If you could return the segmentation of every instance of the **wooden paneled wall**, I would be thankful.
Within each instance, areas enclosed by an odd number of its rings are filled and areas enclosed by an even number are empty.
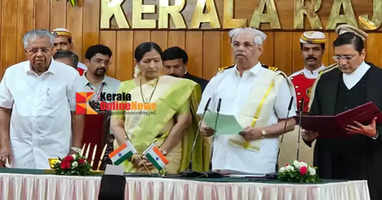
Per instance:
[[[183,30],[179,31],[171,30],[99,30],[100,0],[80,0],[80,7],[73,7],[64,0],[0,0],[0,39],[0,75],[2,75],[5,69],[9,66],[25,59],[21,38],[27,30],[42,28],[51,30],[58,27],[65,27],[73,33],[74,51],[82,58],[88,46],[99,43],[109,46],[113,52],[112,62],[108,74],[122,80],[126,80],[132,77],[134,60],[133,51],[138,44],[145,41],[155,41],[164,49],[175,45],[185,48],[189,55],[190,59],[188,68],[191,73],[209,79],[216,73],[218,67],[232,64],[231,50],[227,31],[201,31]],[[266,31],[268,38],[264,45],[265,51],[260,60],[265,64],[279,67],[288,74],[301,69],[303,64],[299,47],[299,37],[303,31]],[[367,60],[376,64],[382,66],[382,59],[379,49],[382,44],[382,33],[369,33],[367,48],[368,52]],[[332,32],[325,32],[329,38],[323,64],[329,64],[333,62],[331,58],[333,51],[330,45],[337,35]],[[290,16],[280,16],[283,20],[287,17],[292,17],[292,11]]]

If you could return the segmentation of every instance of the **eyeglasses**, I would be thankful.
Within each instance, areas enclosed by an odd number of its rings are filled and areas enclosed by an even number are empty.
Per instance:
[[[47,53],[51,50],[48,48],[32,48],[28,49],[25,49],[26,52],[31,54],[35,54],[39,52],[40,51],[45,54],[46,53]]]
[[[348,61],[352,60],[355,56],[356,55],[338,55],[331,57],[336,61],[338,62],[339,61],[342,59],[346,61]]]
[[[243,46],[245,48],[254,48],[252,47],[256,46],[256,44],[248,42],[241,43],[236,41],[235,41],[231,43],[231,46],[234,48],[240,48],[238,47]]]

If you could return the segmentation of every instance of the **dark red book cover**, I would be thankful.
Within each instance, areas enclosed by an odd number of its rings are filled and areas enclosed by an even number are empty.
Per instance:
[[[301,114],[301,127],[307,130],[315,131],[319,132],[319,138],[328,138],[343,137],[350,136],[350,134],[347,134],[345,128],[349,124],[353,124],[354,120],[366,125],[370,123],[372,119],[376,116],[378,117],[377,123],[382,123],[382,114],[378,107],[371,101],[366,103],[333,116],[323,115],[313,115]],[[299,123],[299,115],[296,116],[297,123]]]

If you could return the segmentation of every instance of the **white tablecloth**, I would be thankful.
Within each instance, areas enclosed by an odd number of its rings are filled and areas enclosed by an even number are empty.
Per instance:
[[[126,178],[125,198],[132,200],[213,200],[272,200],[367,200],[370,200],[367,181],[351,181],[320,184],[275,184],[252,182],[223,182],[205,182],[175,179],[161,178],[131,178]],[[42,199],[53,200],[68,200],[91,199],[98,199],[98,195],[101,177],[94,176],[90,177],[67,176],[45,175],[13,174],[5,174],[0,174],[0,200],[20,200],[29,199],[38,200]]]

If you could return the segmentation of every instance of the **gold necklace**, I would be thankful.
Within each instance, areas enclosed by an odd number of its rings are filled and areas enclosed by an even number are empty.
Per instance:
[[[152,91],[148,102],[146,102],[144,97],[142,87],[141,78],[139,79],[140,81],[140,93],[143,103],[147,103],[151,102],[151,100],[156,89],[159,81],[159,77],[156,82],[153,90]]]

